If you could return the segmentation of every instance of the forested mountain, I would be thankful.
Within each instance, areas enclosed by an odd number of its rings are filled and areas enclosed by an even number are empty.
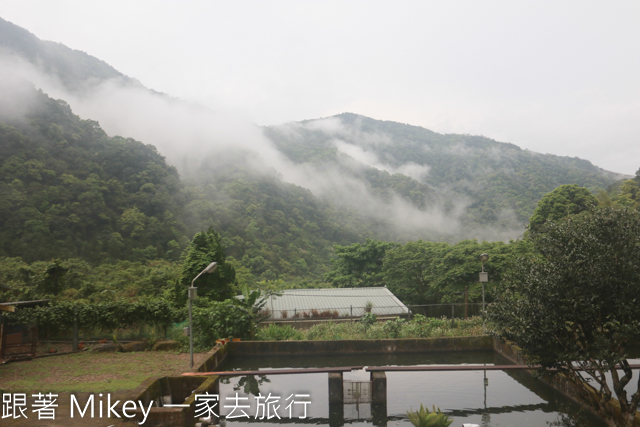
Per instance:
[[[217,119],[200,109],[188,109],[164,95],[160,96],[96,58],[57,43],[42,41],[27,31],[0,19],[0,54],[13,57],[62,82],[61,101],[30,88],[3,90],[0,94],[0,256],[21,257],[26,261],[80,257],[94,264],[119,260],[144,261],[155,259],[177,260],[193,234],[212,227],[220,233],[230,264],[234,266],[240,283],[251,283],[261,280],[318,281],[328,272],[334,245],[348,245],[368,238],[400,242],[423,240],[455,242],[466,239],[506,240],[520,235],[542,196],[562,184],[577,184],[593,191],[609,187],[620,175],[602,170],[585,160],[534,153],[480,136],[439,134],[416,126],[376,120],[348,113],[332,117],[259,129],[251,124],[251,133],[238,128],[216,134],[218,128],[201,125]],[[95,120],[106,118],[128,119],[109,136]],[[137,90],[120,93],[103,105],[92,98],[116,90],[120,86]],[[246,158],[250,150],[256,159],[269,150],[272,162],[261,168]],[[199,160],[183,167],[181,154],[197,151]],[[148,122],[136,124],[128,113],[144,110]],[[131,138],[138,129],[152,127],[151,138]],[[170,132],[160,153],[149,143],[161,146],[154,138]],[[179,155],[168,154],[173,147],[189,146],[193,141],[198,150],[175,150]],[[112,115],[128,103],[135,105],[123,115]],[[94,115],[75,116],[80,105]],[[107,89],[91,91],[109,80]],[[204,118],[193,121],[184,118],[199,115]],[[105,104],[109,111],[101,115]]]
[[[137,141],[120,137],[108,137],[95,121],[79,119],[64,101],[52,99],[32,87],[19,88],[25,115],[15,116],[5,108],[0,109],[0,236],[0,256],[19,256],[28,261],[55,258],[81,257],[96,263],[116,259],[145,260],[165,257],[176,260],[188,242],[182,216],[181,181],[174,167],[168,166],[155,148]]]
[[[226,252],[234,263],[240,280],[251,283],[255,280],[262,280],[319,278],[327,271],[333,244],[345,244],[362,240],[367,236],[366,224],[357,223],[358,217],[348,212],[337,210],[328,203],[320,200],[307,189],[284,182],[276,175],[262,175],[239,167],[233,162],[228,162],[226,167],[201,170],[196,182],[191,181],[186,190],[186,195],[189,202],[185,208],[185,221],[192,233],[212,226],[221,232]]]
[[[124,75],[105,62],[84,52],[72,49],[60,43],[41,40],[28,31],[12,23],[0,18],[0,50],[19,57],[27,61],[45,73],[58,79],[68,89],[74,91],[85,89],[86,87],[108,79],[118,79],[121,83],[136,86],[143,87],[138,81]]]
[[[281,181],[279,177],[256,174],[229,161],[226,167],[200,170],[198,181],[189,181],[185,187],[174,167],[169,166],[154,147],[129,138],[107,136],[96,121],[79,119],[64,101],[51,98],[23,82],[19,88],[6,89],[22,104],[20,115],[16,113],[18,103],[0,103],[0,256],[20,257],[29,262],[59,258],[83,258],[95,264],[119,260],[144,261],[161,258],[177,260],[193,234],[212,226],[221,232],[227,255],[239,271],[239,277],[251,283],[258,279],[319,278],[326,271],[333,243],[346,244],[364,238],[356,233],[359,227],[354,220],[320,201],[307,190]]]
[[[266,128],[265,132],[290,159],[298,163],[340,164],[343,172],[354,178],[364,180],[376,193],[385,195],[392,190],[418,208],[423,209],[440,204],[450,208],[457,200],[466,206],[461,215],[462,224],[484,225],[491,224],[521,229],[527,222],[541,197],[560,185],[574,183],[594,191],[604,189],[622,175],[604,170],[583,159],[535,153],[509,143],[503,143],[481,136],[450,134],[439,134],[423,128],[395,122],[376,120],[350,113],[345,113],[333,117]],[[347,166],[344,157],[352,158],[354,162]]]

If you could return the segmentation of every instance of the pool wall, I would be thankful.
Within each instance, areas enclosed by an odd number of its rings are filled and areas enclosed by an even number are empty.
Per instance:
[[[417,353],[428,352],[461,351],[492,350],[494,346],[492,336],[473,336],[471,337],[457,337],[437,338],[403,339],[359,340],[296,341],[248,341],[232,342],[227,345],[230,355],[302,355],[306,354],[323,355],[370,353]]]
[[[179,426],[190,427],[194,426],[197,420],[195,416],[195,395],[208,393],[213,394],[219,393],[218,375],[206,376],[154,377],[148,379],[132,392],[129,400],[142,401],[146,407],[152,401],[156,402],[156,406],[152,406],[144,425],[158,427],[172,427]],[[216,346],[206,354],[204,361],[187,372],[207,372],[216,371],[221,363],[225,360],[228,354],[229,345],[224,346]],[[170,399],[172,404],[184,404],[188,407],[175,407],[157,406],[163,401],[163,397]],[[134,420],[141,423],[145,416],[140,410],[136,410]]]
[[[555,375],[548,374],[538,378],[548,384],[555,389],[590,412],[595,416],[600,417],[584,400],[580,392],[580,388],[569,380],[567,377],[561,374]],[[526,358],[523,355],[519,347],[494,339],[493,347],[495,352],[506,358],[515,364],[527,364]],[[634,426],[640,426],[640,412],[636,412]],[[619,414],[620,408],[619,403],[614,397],[613,404]],[[533,376],[534,370],[524,371]],[[593,400],[598,399],[597,395],[593,393]]]
[[[457,337],[410,339],[357,340],[313,341],[246,341],[232,342],[222,346],[216,346],[208,353],[203,361],[188,372],[216,372],[227,357],[235,355],[304,355],[351,354],[420,353],[458,351],[492,350],[516,364],[527,364],[518,347],[497,340],[490,336],[475,336],[473,337]],[[217,383],[218,375],[207,377],[179,377],[188,383],[187,388],[200,385],[184,402],[189,408],[176,408],[152,407],[147,422],[152,421],[149,425],[160,426],[182,425],[191,427],[195,422],[195,393],[218,393]],[[155,377],[146,381],[132,393],[137,398],[146,402],[160,398],[165,394],[165,383],[170,384],[172,390],[179,390],[183,388],[173,382],[180,378],[161,378]],[[563,376],[557,375],[540,379],[589,411],[594,412],[583,401],[576,386]],[[635,425],[640,426],[640,416],[636,415]],[[533,376],[533,370],[525,371]],[[180,390],[180,399],[184,393]],[[142,414],[137,414],[139,421]]]

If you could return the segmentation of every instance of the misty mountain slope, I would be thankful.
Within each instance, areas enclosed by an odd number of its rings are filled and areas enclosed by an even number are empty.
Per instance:
[[[221,232],[227,255],[235,260],[236,270],[241,265],[254,279],[244,277],[244,281],[251,280],[301,279],[308,278],[317,279],[328,270],[333,244],[349,244],[375,235],[374,231],[367,228],[356,214],[333,208],[329,203],[323,202],[306,189],[292,184],[283,182],[277,174],[265,175],[240,166],[242,162],[231,152],[219,168],[202,168],[192,179],[186,180],[185,222],[190,230],[199,230],[211,226]]]
[[[137,141],[120,137],[108,137],[96,121],[79,119],[64,101],[57,101],[26,85],[0,86],[4,94],[11,93],[10,102],[0,98],[0,256],[19,256],[28,262],[45,259],[79,257],[95,262],[121,259],[142,261],[162,257],[176,259],[187,244],[182,217],[181,183],[175,168],[168,166],[155,148]],[[22,115],[15,115],[20,103]]]
[[[29,143],[0,152],[0,166],[4,172],[0,193],[6,197],[0,205],[0,224],[2,228],[0,256],[20,256],[27,260],[74,257],[78,256],[93,261],[108,261],[117,259],[140,260],[157,257],[175,259],[188,237],[211,226],[219,231],[229,254],[244,281],[268,279],[316,280],[328,269],[333,244],[347,244],[377,235],[358,216],[320,201],[308,190],[294,184],[283,182],[270,163],[262,158],[267,148],[273,156],[282,157],[275,148],[263,147],[269,144],[255,125],[240,122],[221,134],[216,122],[227,123],[230,117],[217,117],[200,107],[172,99],[141,87],[132,88],[117,71],[92,57],[56,44],[41,41],[28,32],[3,21],[0,30],[6,61],[0,81],[30,80],[71,104],[84,117],[110,124],[110,134],[135,135],[145,142],[152,141],[169,153],[174,164],[181,166],[187,176],[185,189],[174,168],[169,168],[155,149],[128,138],[108,137],[96,121],[78,119],[65,101],[56,101],[41,93],[36,96],[33,89],[0,91],[0,121],[4,126],[0,144],[15,138]],[[46,170],[46,175],[27,176],[35,165]],[[152,168],[140,158],[143,153],[155,155]],[[68,67],[80,72],[66,75]],[[153,202],[154,210],[142,202]],[[249,149],[251,161],[244,157]]]
[[[282,181],[275,172],[270,175],[255,172],[246,166],[236,152],[231,151],[218,160],[219,166],[211,169],[206,161],[185,186],[174,168],[169,166],[155,148],[129,138],[107,136],[96,121],[79,119],[63,100],[55,100],[25,83],[9,87],[0,84],[1,93],[9,95],[10,102],[0,97],[0,256],[20,257],[28,262],[58,258],[81,258],[97,263],[120,260],[141,261],[159,258],[177,260],[193,234],[212,226],[221,233],[227,253],[245,283],[260,280],[317,280],[328,270],[333,244],[348,244],[375,235],[363,226],[360,218],[321,202],[307,189]]]
[[[0,142],[14,151],[1,152],[0,255],[24,256],[27,260],[79,256],[92,260],[174,258],[188,237],[212,226],[221,234],[232,262],[244,282],[278,279],[305,281],[319,279],[329,266],[333,243],[344,245],[370,238],[403,242],[420,239],[452,242],[464,239],[506,240],[520,235],[539,198],[559,185],[572,182],[594,189],[606,187],[614,179],[587,161],[536,154],[479,136],[438,134],[419,127],[375,120],[353,114],[262,128],[225,112],[215,112],[158,94],[126,78],[102,61],[58,44],[40,41],[27,31],[1,21],[0,38],[5,53],[0,71],[33,81],[46,92],[65,101],[55,101],[42,94],[37,96],[46,114],[35,117],[25,94],[0,93],[0,104],[4,125]],[[180,180],[175,169],[175,165],[186,179]]]
[[[562,184],[574,183],[594,191],[605,188],[619,178],[619,174],[607,172],[582,159],[534,153],[520,148],[513,144],[498,142],[482,136],[448,134],[442,135],[420,127],[388,121],[380,121],[350,113],[344,113],[333,117],[265,128],[265,134],[293,161],[299,163],[346,165],[341,156],[348,156],[354,160],[349,175],[362,178],[362,169],[375,168],[377,173],[369,172],[365,179],[375,188],[385,189],[371,175],[395,177],[402,175],[403,186],[388,185],[408,200],[412,200],[417,207],[423,208],[433,202],[453,204],[457,201],[465,206],[460,215],[462,223],[497,224],[516,226],[526,223],[542,196]],[[503,223],[510,215],[509,224]],[[423,195],[416,198],[416,191]]]
[[[81,90],[105,80],[116,79],[122,84],[138,87],[143,87],[138,81],[126,76],[105,62],[84,52],[72,49],[60,43],[41,40],[28,31],[10,22],[0,18],[0,51],[16,55],[26,60],[43,72],[58,79],[68,90],[75,91]]]
[[[223,153],[238,145],[263,157],[260,163],[275,168],[285,181],[311,190],[314,195],[338,209],[358,213],[378,237],[395,240],[420,238],[452,241],[470,237],[500,239],[518,236],[542,195],[565,183],[576,183],[594,190],[607,187],[613,181],[607,173],[583,160],[531,153],[511,144],[500,143],[480,136],[458,135],[443,135],[415,126],[376,120],[348,113],[330,118],[264,128],[263,132],[276,146],[272,146],[246,123],[227,128],[228,117],[216,117],[212,112],[191,108],[147,90],[130,90],[112,77],[123,75],[95,58],[54,43],[41,41],[27,31],[1,20],[0,33],[3,45],[14,54],[34,63],[49,75],[57,75],[79,84],[90,80],[96,84],[80,98],[51,89],[55,95],[69,101],[79,114],[99,121],[109,133],[130,136],[155,146],[184,173],[189,173],[202,156],[193,159],[193,154],[208,151]],[[482,227],[497,228],[499,233],[479,231]],[[245,169],[254,169],[256,162],[244,164]],[[291,164],[278,158],[282,152]],[[182,160],[191,155],[190,163]]]

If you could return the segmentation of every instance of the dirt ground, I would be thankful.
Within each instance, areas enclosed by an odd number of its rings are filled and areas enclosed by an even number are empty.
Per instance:
[[[12,400],[17,392],[26,394],[26,418],[0,418],[0,425],[20,427],[24,426],[71,427],[90,426],[103,427],[125,425],[123,420],[106,417],[106,403],[103,417],[99,419],[96,405],[96,418],[80,417],[76,411],[75,418],[71,418],[71,398],[72,394],[84,407],[83,402],[93,393],[97,403],[99,393],[103,393],[105,403],[107,394],[111,395],[111,401],[131,399],[130,392],[148,378],[154,376],[178,375],[189,370],[189,353],[155,352],[117,353],[98,353],[85,352],[77,354],[61,355],[34,359],[30,361],[8,363],[0,366],[0,389],[5,396],[10,395]],[[45,419],[39,420],[33,404],[37,398],[31,395],[49,393],[56,394],[55,420]],[[205,353],[196,353],[193,360],[196,364],[204,359]]]

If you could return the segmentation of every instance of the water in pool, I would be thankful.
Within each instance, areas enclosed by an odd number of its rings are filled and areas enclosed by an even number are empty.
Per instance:
[[[461,427],[464,423],[475,424],[484,427],[525,427],[579,425],[583,427],[601,427],[606,425],[554,390],[522,371],[482,371],[482,365],[505,365],[511,363],[494,352],[452,352],[421,354],[321,356],[232,357],[222,366],[222,370],[262,370],[264,375],[231,377],[222,380],[220,387],[221,411],[227,425],[232,426],[259,423],[266,426],[286,424],[292,426],[314,425],[341,426],[411,426],[406,412],[418,409],[422,404],[430,409],[434,405],[453,418],[452,427]],[[328,373],[277,375],[268,375],[270,369],[355,366],[409,366],[477,364],[479,370],[450,372],[387,372],[387,401],[386,408],[370,403],[346,403],[337,413],[328,403]],[[370,373],[361,370],[344,373],[344,382],[355,389],[362,386],[365,395]],[[271,399],[255,399],[258,394],[265,397],[271,395]]]

